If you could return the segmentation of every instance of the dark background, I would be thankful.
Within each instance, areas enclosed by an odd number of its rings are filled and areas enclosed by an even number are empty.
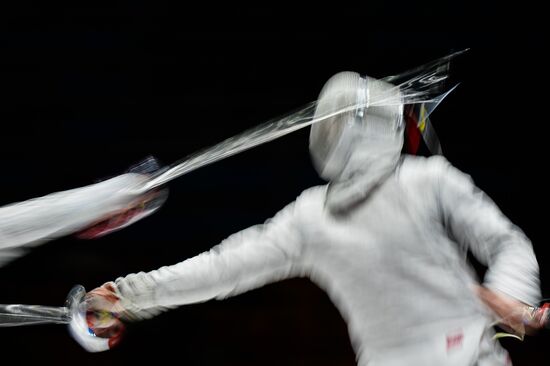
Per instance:
[[[546,197],[542,184],[545,171],[547,108],[545,88],[548,84],[547,65],[542,55],[548,50],[537,27],[536,9],[529,8],[527,16],[518,8],[504,14],[491,1],[480,5],[438,4],[364,4],[360,7],[333,4],[316,12],[289,8],[204,5],[202,9],[131,2],[116,6],[62,7],[27,5],[2,11],[0,34],[0,161],[2,169],[0,205],[92,183],[118,174],[150,154],[166,164],[315,99],[324,82],[337,71],[351,70],[377,77],[394,74],[469,46],[471,52],[457,60],[453,72],[462,85],[431,116],[449,160],[468,174],[532,240],[539,260],[544,294],[548,296],[549,269],[545,239]],[[90,289],[119,276],[175,263],[206,250],[233,232],[264,221],[310,186],[322,183],[310,164],[307,146],[308,130],[303,130],[187,175],[170,185],[170,197],[161,211],[131,227],[95,241],[83,241],[68,237],[42,246],[0,270],[0,302],[61,305],[72,285],[79,283]],[[187,365],[354,365],[354,359],[343,320],[323,292],[305,279],[288,280],[227,300],[183,307],[129,327],[126,339],[119,348],[104,354],[87,354],[69,336],[64,326],[44,326],[0,329],[1,357],[16,357],[18,363],[102,365],[175,361]],[[548,333],[522,342],[504,340],[516,365],[544,364]]]

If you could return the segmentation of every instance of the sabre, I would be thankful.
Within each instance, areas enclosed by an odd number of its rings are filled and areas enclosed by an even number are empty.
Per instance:
[[[311,102],[298,110],[285,116],[273,119],[225,140],[220,143],[193,154],[170,165],[152,174],[150,179],[137,189],[138,193],[143,193],[163,185],[176,178],[202,167],[279,138],[298,130],[329,119],[337,115],[350,112],[360,108],[389,105],[396,102],[392,96],[394,92],[389,92],[388,95],[382,95],[377,99],[371,99],[362,104],[343,105],[341,109],[313,118],[317,103]],[[446,84],[450,60],[468,51],[464,49],[404,73],[382,79],[393,84],[400,92],[403,104],[423,104],[428,105],[426,119],[436,106],[452,91],[456,85],[450,88]]]
[[[96,336],[93,330],[89,328],[86,319],[86,306],[84,299],[86,292],[83,286],[77,285],[72,289],[68,295],[64,306],[59,307],[36,305],[10,304],[0,304],[0,327],[9,327],[48,324],[63,324],[67,325],[71,335],[83,348],[89,352],[100,352],[112,348],[114,337],[108,338],[104,338]]]
[[[0,327],[9,327],[29,325],[48,324],[69,324],[71,320],[70,312],[68,307],[58,307],[34,305],[11,304],[11,305],[0,304]]]

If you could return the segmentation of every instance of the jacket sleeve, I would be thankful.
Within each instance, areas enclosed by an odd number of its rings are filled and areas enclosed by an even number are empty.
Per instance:
[[[470,177],[452,166],[445,160],[441,159],[442,163],[438,183],[440,208],[444,223],[450,235],[462,246],[469,249],[480,262],[488,267],[485,277],[485,286],[491,289],[498,290],[524,303],[531,305],[537,305],[540,300],[539,270],[536,258],[530,241],[521,230],[510,222],[493,202],[478,188],[474,184]]]
[[[5,206],[0,207],[0,266],[24,254],[26,248],[38,245],[46,242],[81,230],[92,224],[106,215],[125,208],[138,197],[133,188],[137,187],[145,181],[146,177],[142,175],[133,173],[127,173],[95,184],[70,190],[53,193],[45,196]]]
[[[302,244],[301,235],[294,202],[283,209],[273,218],[262,225],[254,226],[232,235],[210,250],[174,265],[162,267],[147,273],[142,272],[119,278],[115,281],[115,291],[119,294],[126,318],[133,319],[149,318],[168,308],[172,308],[179,305],[202,302],[212,299],[221,299],[253,289],[269,283],[296,275]]]

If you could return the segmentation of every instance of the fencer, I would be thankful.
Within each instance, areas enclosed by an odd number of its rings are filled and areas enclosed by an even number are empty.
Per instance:
[[[404,138],[403,107],[399,89],[385,82],[351,72],[335,74],[325,85],[318,100],[316,114],[320,115],[382,95],[391,101],[382,105],[355,109],[311,126],[309,147],[315,167],[328,184],[308,189],[264,224],[246,229],[231,236],[210,250],[190,259],[152,271],[126,275],[89,292],[87,296],[91,325],[98,335],[107,334],[122,321],[133,321],[149,318],[177,306],[233,296],[275,281],[298,276],[307,276],[327,293],[346,321],[358,364],[373,366],[507,365],[510,361],[507,352],[493,339],[495,312],[510,327],[519,332],[525,331],[525,319],[520,315],[527,305],[536,305],[540,299],[538,265],[530,241],[467,176],[439,155],[427,158],[402,154]],[[467,259],[468,250],[488,269],[481,286]],[[116,313],[121,317],[101,322],[92,315],[96,313]]]

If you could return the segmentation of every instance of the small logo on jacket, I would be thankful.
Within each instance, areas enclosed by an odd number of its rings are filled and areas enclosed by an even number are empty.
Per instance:
[[[449,352],[453,350],[453,349],[460,348],[462,345],[464,337],[463,331],[461,330],[447,334],[446,339],[446,344],[447,352]]]

